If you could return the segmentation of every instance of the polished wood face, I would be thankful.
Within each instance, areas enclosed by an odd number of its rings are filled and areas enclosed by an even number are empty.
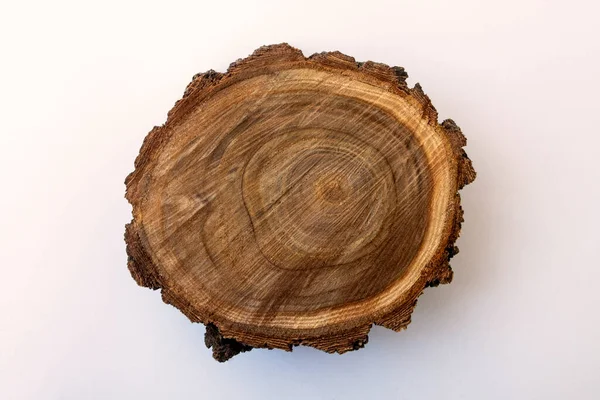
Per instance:
[[[360,66],[339,53],[325,53],[307,59],[290,46],[279,45],[258,50],[252,57],[232,65],[227,75],[210,72],[196,77],[163,126],[150,133],[136,162],[136,171],[127,179],[129,201],[134,205],[134,219],[126,234],[132,274],[140,284],[163,289],[164,300],[177,306],[193,320],[214,324],[224,335],[254,346],[285,347],[301,342],[330,351],[351,350],[374,322],[399,330],[408,323],[415,299],[426,285],[449,280],[448,254],[457,236],[461,218],[456,191],[475,176],[463,150],[464,138],[452,121],[439,125],[432,105],[419,88],[407,89],[398,70],[374,63]]]

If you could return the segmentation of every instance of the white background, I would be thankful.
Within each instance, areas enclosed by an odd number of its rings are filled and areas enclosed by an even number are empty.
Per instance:
[[[431,1],[243,1],[110,1],[57,1],[3,1],[0,10],[0,181],[1,188],[0,399],[14,399],[579,399],[600,399],[600,211],[600,100],[600,8],[595,1],[475,0]],[[478,172],[477,181],[462,192],[466,217],[452,285],[425,290],[407,331],[397,333],[375,326],[366,349],[340,356],[301,347],[292,352],[255,350],[219,365],[203,344],[204,327],[190,322],[175,309],[162,303],[159,293],[137,287],[127,271],[123,232],[132,210],[124,198],[124,182],[146,133],[161,123],[194,74],[212,68],[223,72],[229,63],[262,45],[286,41],[308,54],[335,49],[356,57],[406,67],[410,85],[420,81],[443,118],[454,118],[469,139],[467,150]]]

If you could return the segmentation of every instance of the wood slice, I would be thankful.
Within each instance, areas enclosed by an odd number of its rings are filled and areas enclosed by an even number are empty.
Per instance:
[[[196,75],[161,127],[155,127],[146,138],[135,163],[135,171],[126,178],[127,198],[133,207],[133,220],[125,229],[130,272],[139,285],[162,290],[163,300],[181,310],[192,321],[207,324],[206,342],[219,362],[255,347],[291,350],[294,345],[308,345],[329,352],[343,352],[363,347],[373,322],[397,331],[407,327],[417,298],[426,287],[450,282],[453,274],[448,262],[458,249],[454,246],[463,219],[458,190],[475,179],[475,172],[463,148],[467,140],[452,120],[437,123],[437,113],[419,85],[408,89],[404,69],[371,62],[361,63],[338,52],[316,54],[308,58],[288,44],[261,47],[248,58],[233,63],[225,74],[212,71]]]

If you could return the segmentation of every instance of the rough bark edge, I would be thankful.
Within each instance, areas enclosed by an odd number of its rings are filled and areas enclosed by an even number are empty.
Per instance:
[[[125,240],[127,244],[128,266],[132,276],[139,285],[155,289],[162,288],[163,301],[178,308],[193,322],[200,322],[207,325],[205,340],[207,347],[212,347],[214,359],[222,362],[241,352],[249,351],[254,347],[283,349],[291,351],[295,345],[307,345],[331,353],[336,352],[341,353],[362,348],[368,341],[368,333],[373,323],[398,331],[405,329],[409,323],[418,298],[425,288],[452,282],[453,272],[448,261],[459,252],[455,242],[459,236],[463,217],[459,193],[455,194],[455,201],[450,203],[447,212],[451,222],[447,229],[446,242],[423,270],[420,278],[397,308],[378,317],[374,316],[372,323],[330,334],[304,338],[278,337],[259,335],[234,329],[213,320],[210,315],[198,315],[191,305],[174,295],[164,284],[151,258],[144,249],[135,222],[137,202],[143,199],[149,177],[145,172],[159,150],[171,138],[168,126],[186,115],[199,101],[211,95],[217,86],[227,86],[243,79],[247,71],[258,71],[267,72],[279,63],[287,62],[289,68],[309,63],[314,67],[325,69],[357,71],[362,73],[361,80],[369,82],[406,97],[421,109],[423,118],[431,125],[443,130],[448,140],[456,162],[456,190],[474,181],[476,174],[471,162],[463,148],[466,144],[466,139],[456,124],[450,119],[438,123],[438,113],[418,82],[413,89],[406,85],[407,74],[404,68],[372,62],[356,62],[354,58],[337,51],[318,53],[306,58],[300,50],[284,44],[259,47],[251,56],[232,63],[225,75],[212,70],[195,75],[185,91],[183,96],[168,114],[167,120],[163,126],[154,128],[146,137],[135,162],[135,170],[126,179],[126,197],[133,206],[134,219],[126,228]]]
[[[220,362],[224,362],[236,355],[242,352],[250,351],[252,347],[236,341],[235,339],[225,338],[214,324],[210,323],[206,325],[205,344],[208,349],[212,348],[214,359]]]
[[[155,290],[162,288],[162,281],[152,260],[145,250],[141,243],[137,232],[135,219],[132,222],[126,225],[125,237],[126,247],[126,251],[128,258],[127,265],[131,275],[138,285]]]

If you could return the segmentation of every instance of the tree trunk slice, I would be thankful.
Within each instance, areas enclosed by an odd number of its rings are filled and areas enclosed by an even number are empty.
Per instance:
[[[224,361],[238,353],[256,347],[291,350],[294,345],[308,345],[329,352],[344,352],[363,347],[373,323],[398,331],[407,327],[417,298],[426,287],[450,282],[453,274],[448,261],[458,251],[454,245],[463,219],[458,190],[475,179],[475,172],[463,148],[467,140],[451,119],[438,124],[436,111],[419,85],[408,89],[404,69],[371,62],[361,63],[338,52],[316,54],[307,58],[297,49],[286,44],[262,47],[251,56],[232,64],[225,75],[212,71],[196,75],[161,127],[155,127],[147,136],[135,163],[135,171],[126,178],[127,198],[132,205],[134,219],[126,228],[128,266],[137,284],[162,291],[163,300],[181,310],[192,321],[207,324],[206,342],[217,360]]]

